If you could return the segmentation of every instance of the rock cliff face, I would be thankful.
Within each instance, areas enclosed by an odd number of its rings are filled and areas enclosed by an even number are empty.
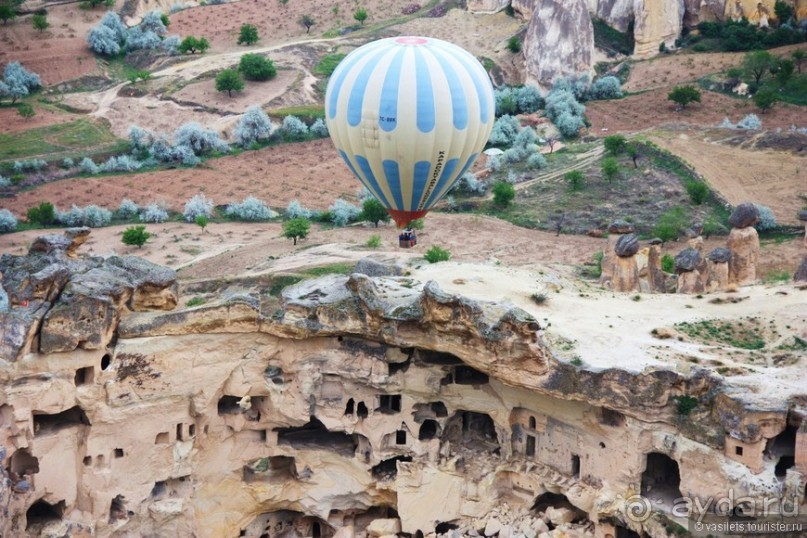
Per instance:
[[[510,4],[510,0],[467,0],[466,6],[469,11],[475,13],[495,13],[504,9]]]
[[[554,526],[553,536],[615,536],[628,528],[666,537],[657,518],[637,522],[625,499],[634,493],[718,495],[758,495],[784,485],[803,503],[807,465],[807,425],[804,393],[752,400],[725,379],[700,368],[587,368],[581,358],[565,359],[568,346],[529,313],[510,305],[467,299],[409,277],[329,276],[284,288],[279,304],[269,284],[188,309],[166,310],[178,303],[172,272],[132,258],[67,258],[61,250],[22,257],[4,256],[0,265],[13,304],[2,324],[6,333],[0,366],[0,457],[0,532],[4,536],[198,536],[202,537],[349,536],[446,533],[454,524],[491,536],[533,536]],[[61,319],[59,338],[47,338],[57,325],[44,320]],[[775,447],[773,459],[761,457],[766,446]]]

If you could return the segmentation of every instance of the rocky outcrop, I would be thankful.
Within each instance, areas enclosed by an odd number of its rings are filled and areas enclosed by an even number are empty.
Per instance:
[[[746,228],[754,225],[758,222],[759,216],[759,212],[756,206],[751,203],[742,203],[736,207],[730,216],[728,222],[734,228]]]
[[[794,274],[793,279],[796,282],[807,282],[807,255],[802,260],[799,266]]]
[[[543,87],[549,87],[553,80],[559,77],[584,72],[589,72],[593,69],[594,55],[593,26],[584,0],[538,0],[529,22],[523,48],[526,62],[526,77],[528,81]]]
[[[704,291],[703,280],[701,276],[700,268],[703,262],[700,252],[696,248],[689,247],[679,252],[675,257],[675,268],[678,276],[678,280],[676,292],[689,294],[696,293],[701,293]]]
[[[715,291],[728,289],[729,281],[729,263],[731,259],[731,251],[727,248],[720,247],[711,251],[707,256],[708,262],[708,278],[706,291]]]
[[[489,14],[498,12],[506,8],[510,4],[510,0],[466,0],[466,6],[467,10],[472,13]]]
[[[608,229],[609,234],[608,241],[601,263],[601,271],[600,284],[607,289],[619,292],[632,292],[641,290],[639,265],[636,256],[639,250],[638,240],[633,233],[633,226],[625,221],[619,220],[612,222]]]

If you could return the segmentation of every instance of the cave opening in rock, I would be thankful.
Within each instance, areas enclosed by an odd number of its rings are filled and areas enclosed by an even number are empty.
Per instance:
[[[531,457],[535,457],[536,447],[536,437],[532,435],[527,435],[526,440],[526,456]]]
[[[101,370],[104,371],[108,369],[111,363],[111,356],[110,354],[106,354],[102,357],[101,361],[100,366],[101,364]]]
[[[125,497],[119,493],[110,501],[109,518],[109,523],[114,523],[118,520],[125,519],[130,515],[126,510]]]
[[[401,403],[402,399],[400,394],[394,395],[388,395],[384,394],[379,396],[379,407],[375,410],[385,414],[390,414],[399,413],[401,410]]]
[[[278,435],[278,444],[290,446],[296,449],[322,449],[336,452],[342,455],[353,456],[357,443],[356,437],[343,432],[332,432],[327,429],[322,422],[312,415],[308,423],[300,427],[274,428]]]
[[[77,369],[74,378],[74,384],[77,386],[92,384],[94,380],[94,367],[90,366]]]
[[[572,511],[574,514],[573,522],[581,522],[587,520],[587,514],[572,504],[565,495],[551,492],[546,492],[537,496],[531,508],[532,511],[537,514],[545,513],[548,508],[560,508]],[[551,530],[553,528],[552,524],[548,523]]]
[[[431,365],[450,366],[463,364],[461,359],[449,353],[435,351],[422,349],[418,349],[416,354],[417,362],[427,365]]]
[[[284,482],[288,480],[292,480],[297,477],[296,466],[296,461],[294,457],[286,456],[273,456],[271,457],[266,457],[255,460],[243,466],[243,478],[244,482],[265,481]]]
[[[219,416],[238,414],[244,411],[243,410],[238,403],[243,399],[241,397],[229,395],[224,395],[218,400],[217,407],[217,411]]]
[[[74,406],[66,410],[55,414],[47,414],[36,411],[33,411],[33,419],[35,436],[55,432],[67,427],[85,425],[90,427],[91,424],[84,411],[78,406]]]
[[[367,418],[367,417],[369,413],[368,409],[366,405],[363,401],[360,401],[357,406],[356,410],[356,414],[358,418],[362,419]]]
[[[60,521],[63,517],[66,508],[66,504],[64,500],[52,505],[46,502],[42,499],[39,499],[29,507],[26,513],[26,531],[32,531],[35,529],[40,529],[45,525],[53,522]]]
[[[21,477],[24,475],[32,475],[39,472],[39,460],[30,454],[27,449],[19,449],[13,453],[10,459],[9,470],[17,476]]]
[[[601,424],[613,427],[620,427],[625,425],[625,415],[617,411],[606,408],[601,408],[601,418],[600,420]]]
[[[347,403],[345,409],[344,415],[353,415],[355,411],[355,403],[353,398],[350,398]]]
[[[437,535],[449,533],[452,530],[458,529],[460,525],[450,522],[439,522],[435,527],[435,532]]]
[[[410,347],[407,358],[404,362],[390,363],[388,365],[388,372],[389,376],[393,376],[399,372],[407,372],[412,362],[412,351]],[[407,350],[401,350],[405,352]]]
[[[420,423],[427,419],[444,418],[448,416],[448,412],[444,403],[437,401],[438,402],[420,403],[416,403],[413,408],[413,415],[416,422]]]
[[[494,422],[489,415],[471,411],[458,410],[446,423],[443,439],[450,442],[452,446],[460,446],[470,450],[489,452],[495,454],[500,454],[500,447]]]
[[[441,385],[455,384],[462,385],[469,385],[476,386],[486,384],[489,382],[489,375],[463,364],[453,367],[449,373],[440,381]]]
[[[678,463],[676,461],[665,454],[653,452],[647,454],[646,467],[642,474],[641,485],[641,489],[642,495],[647,496],[652,493],[653,498],[661,498],[662,502],[670,504],[676,499],[681,497],[680,486],[680,472]]]
[[[411,456],[397,456],[382,461],[371,468],[372,477],[378,480],[389,480],[394,479],[397,475],[397,462],[401,461],[404,462],[410,462],[414,460]]]
[[[439,425],[436,421],[431,419],[428,419],[424,421],[419,430],[418,438],[420,441],[429,440],[433,439],[439,436],[440,429]]]
[[[573,454],[571,457],[571,473],[574,478],[579,478],[580,474],[580,469],[581,465],[580,456]]]
[[[165,481],[156,481],[150,493],[150,497],[153,499],[158,499],[162,497],[167,491],[167,485]]]
[[[407,434],[406,430],[397,430],[395,436],[397,446],[398,445],[405,445],[407,442]]]
[[[789,423],[783,431],[778,435],[767,441],[765,452],[765,457],[776,462],[775,467],[775,475],[779,478],[783,478],[787,475],[787,470],[793,467],[795,463],[796,438],[798,429],[798,425]]]

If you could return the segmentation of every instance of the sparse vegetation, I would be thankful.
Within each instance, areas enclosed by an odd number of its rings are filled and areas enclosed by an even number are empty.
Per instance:
[[[357,8],[353,14],[353,18],[363,26],[367,19],[369,15],[366,9],[362,8]]]
[[[345,56],[345,54],[339,53],[334,53],[323,56],[315,66],[313,72],[316,74],[327,77],[331,75],[337,66]]]
[[[209,41],[204,37],[199,38],[192,36],[186,36],[179,45],[177,50],[183,54],[194,54],[198,52],[202,54],[209,49],[210,45]]]
[[[709,345],[720,344],[748,350],[756,350],[765,348],[765,328],[757,317],[747,317],[740,320],[706,320],[695,322],[684,322],[674,325],[675,329],[692,339]]]
[[[391,219],[384,206],[374,198],[368,198],[363,201],[360,219],[373,223],[377,228],[380,221],[387,222]]]
[[[249,24],[243,24],[240,28],[239,32],[239,36],[237,42],[238,45],[252,45],[256,43],[259,39],[258,29],[255,25]]]
[[[687,85],[683,86],[676,86],[668,93],[668,100],[672,101],[684,109],[688,104],[701,101],[701,92],[694,86]]]
[[[145,225],[136,225],[128,228],[123,232],[122,241],[125,245],[132,246],[136,246],[140,248],[144,245],[151,236],[151,234],[145,230]]]
[[[509,38],[507,43],[507,47],[510,52],[516,54],[522,51],[522,45],[520,37],[518,35],[514,35]]]
[[[568,184],[571,191],[574,192],[581,190],[583,187],[585,178],[583,173],[579,170],[572,170],[564,174],[564,178]]]
[[[37,206],[32,207],[27,210],[27,219],[29,223],[36,224],[43,226],[47,226],[55,223],[56,212],[55,211],[54,205],[48,202],[42,202]]]
[[[512,184],[504,181],[497,181],[492,188],[494,204],[500,207],[506,207],[510,205],[515,197],[515,189]]]
[[[293,244],[296,246],[298,239],[305,239],[308,235],[310,228],[310,221],[304,217],[297,217],[286,221],[283,225],[283,237],[293,239]]]
[[[436,245],[432,245],[423,257],[430,263],[436,263],[449,260],[451,256],[450,251]]]

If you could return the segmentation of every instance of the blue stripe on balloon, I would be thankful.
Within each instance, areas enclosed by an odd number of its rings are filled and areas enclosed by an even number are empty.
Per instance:
[[[382,163],[387,183],[387,185],[392,193],[396,203],[396,209],[403,210],[404,208],[398,161],[384,160]]]
[[[443,50],[430,50],[442,68],[447,80],[451,97],[453,123],[455,128],[461,130],[466,128],[468,124],[468,111],[466,98],[462,84],[454,68],[447,59]]]
[[[475,75],[481,70],[484,72],[484,68],[481,67],[475,59],[473,61],[468,57],[466,52],[458,47],[446,48],[436,45],[436,47],[449,53],[464,66],[475,87],[480,107],[480,115],[482,123],[487,123],[490,117],[490,110],[488,96],[492,94],[492,86],[486,72],[484,80]]]
[[[425,188],[431,166],[431,162],[427,161],[420,161],[415,163],[414,168],[414,175],[412,199],[411,203],[410,210],[415,211],[418,207]]]
[[[429,68],[421,48],[414,47],[415,59],[416,91],[417,107],[417,126],[419,130],[424,133],[431,132],[435,126],[435,107],[434,96]]]
[[[397,126],[398,102],[398,96],[400,81],[400,76],[404,55],[407,49],[402,47],[396,54],[389,66],[387,72],[383,85],[380,101],[379,112],[379,125],[381,129],[387,132],[394,130]]]
[[[370,190],[374,193],[376,197],[383,205],[389,209],[393,207],[387,200],[374,175],[368,160],[364,157],[360,155],[355,155],[354,157],[358,164],[363,174],[363,176],[370,184]]]
[[[459,159],[453,159],[447,162],[444,168],[437,186],[432,192],[424,208],[428,209],[439,200],[438,196],[448,184],[454,183],[456,180],[464,175],[474,162],[479,154],[476,153],[471,155],[459,173],[455,174],[453,172]]]
[[[338,99],[342,85],[355,64],[373,51],[378,50],[377,47],[370,47],[365,50],[357,49],[356,54],[350,54],[339,63],[332,76],[332,85],[330,88],[330,98],[328,104],[328,113],[331,119],[335,117],[337,110]]]
[[[357,126],[361,121],[362,116],[363,104],[367,86],[371,80],[374,71],[384,55],[388,52],[389,47],[384,47],[367,61],[358,74],[352,86],[348,100],[347,115],[348,124],[353,127]]]
[[[372,195],[378,198],[378,195],[373,191],[369,182],[357,171],[344,151],[338,150],[340,155],[351,171],[367,190],[371,192]]]

